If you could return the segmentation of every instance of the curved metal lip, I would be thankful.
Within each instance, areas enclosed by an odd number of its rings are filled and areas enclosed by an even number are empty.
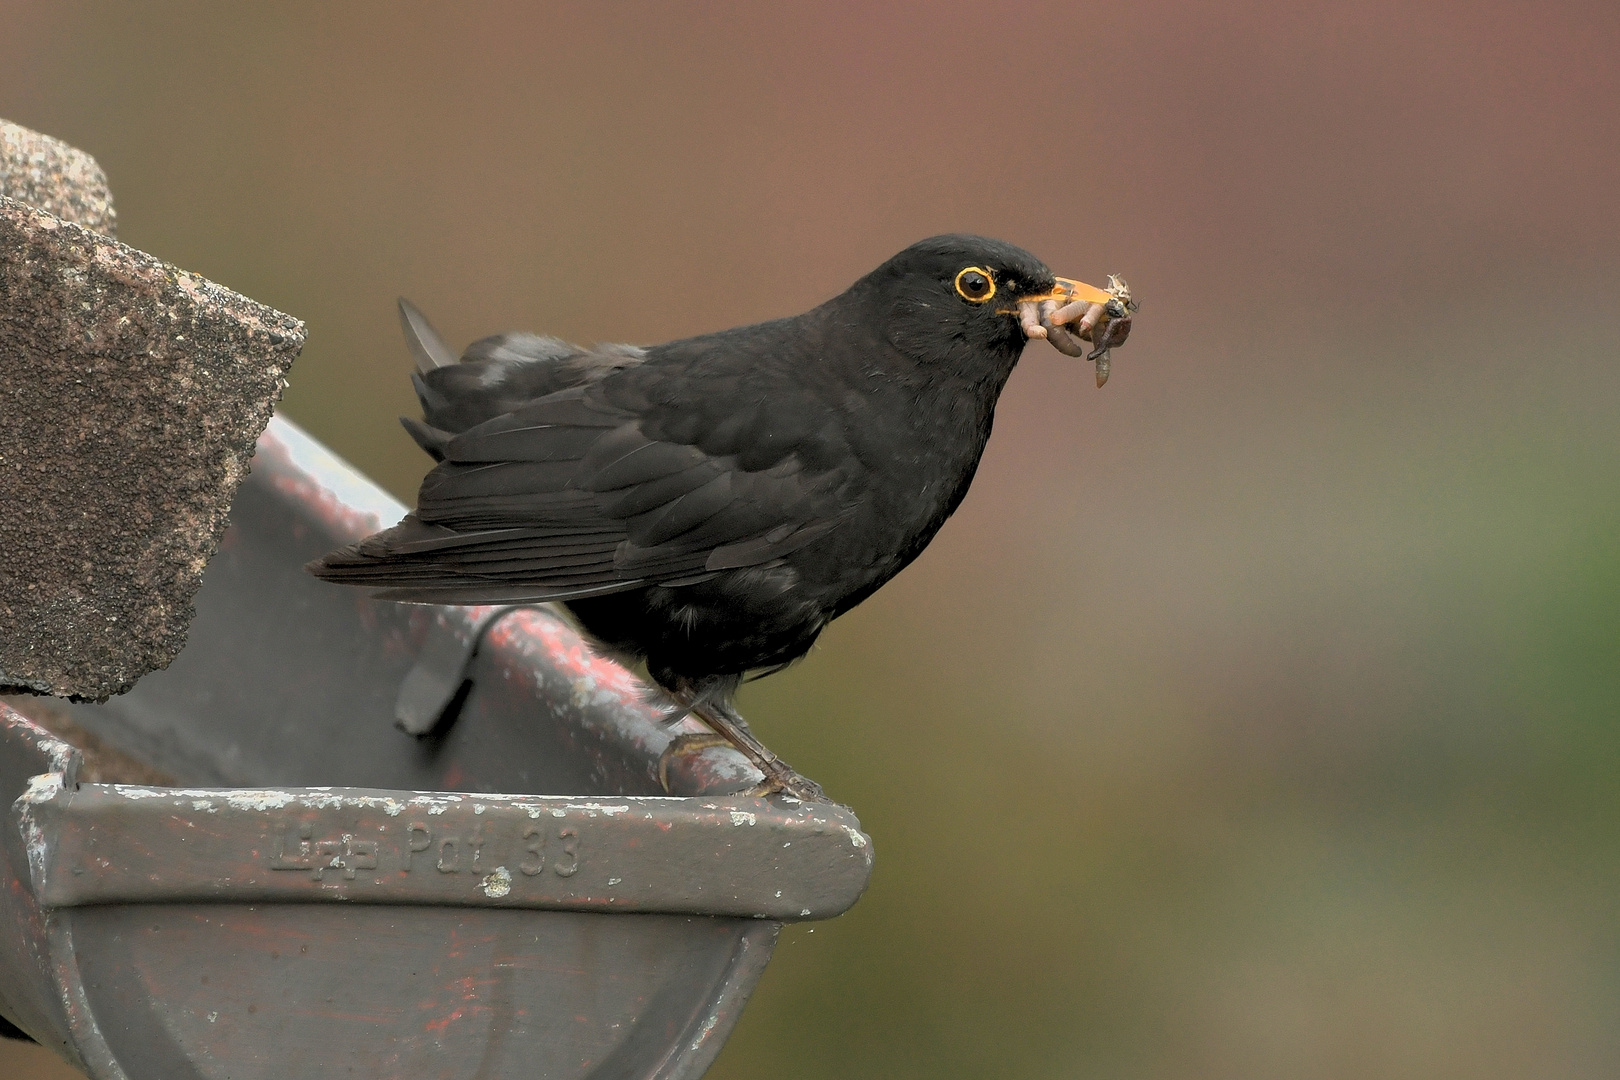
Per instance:
[[[853,906],[870,878],[871,844],[852,814],[840,807],[773,798],[539,796],[326,788],[206,789],[67,783],[62,773],[36,775],[14,805],[18,828],[28,839],[29,886],[43,909],[134,903],[347,903],[673,913],[794,921],[831,918]]]

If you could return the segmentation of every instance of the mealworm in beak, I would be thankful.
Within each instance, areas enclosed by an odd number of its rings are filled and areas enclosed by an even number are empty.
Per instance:
[[[1048,336],[1045,328],[1041,324],[1038,308],[1038,304],[1034,301],[1021,301],[1018,306],[1020,324],[1027,338],[1044,338]]]

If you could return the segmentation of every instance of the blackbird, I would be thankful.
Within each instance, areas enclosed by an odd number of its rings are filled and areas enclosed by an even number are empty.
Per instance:
[[[417,508],[397,525],[313,562],[308,569],[323,580],[375,588],[380,599],[450,604],[565,603],[587,633],[618,654],[645,660],[648,673],[676,699],[675,719],[692,711],[763,770],[768,788],[811,799],[821,792],[756,741],[730,700],[744,675],[775,672],[806,654],[828,622],[857,605],[917,557],[964,497],[990,434],[995,404],[1029,337],[1047,338],[1068,354],[1084,354],[1078,339],[1095,337],[1101,356],[1129,330],[1129,312],[1110,294],[1055,276],[1034,256],[1008,242],[948,234],[913,244],[830,300],[803,314],[648,347],[613,345],[580,348],[551,337],[520,333],[484,338],[457,360],[419,313],[402,299],[400,312],[419,371],[412,376],[425,419],[401,418],[414,440],[438,462],[422,482]]]

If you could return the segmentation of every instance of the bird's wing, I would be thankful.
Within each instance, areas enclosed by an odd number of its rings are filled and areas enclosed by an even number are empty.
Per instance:
[[[423,482],[416,511],[397,527],[330,555],[310,568],[321,578],[387,587],[377,595],[393,599],[462,603],[579,598],[654,584],[689,584],[727,570],[769,563],[827,534],[843,520],[848,476],[819,462],[841,460],[825,443],[829,433],[811,429],[797,417],[780,423],[781,407],[700,396],[696,408],[650,406],[645,379],[613,380],[554,393],[458,434],[443,444],[444,459]]]
[[[402,423],[421,447],[437,460],[443,460],[443,445],[453,435],[557,391],[586,384],[643,361],[645,350],[635,346],[607,343],[584,349],[554,337],[516,331],[484,338],[471,344],[458,359],[421,311],[403,297],[397,300],[403,333],[417,370],[411,375],[423,412],[423,421],[401,417]]]
[[[428,428],[458,434],[557,392],[596,381],[626,367],[642,363],[645,353],[634,345],[600,345],[585,350],[555,338],[519,333],[483,339],[469,347],[460,362],[411,375]]]

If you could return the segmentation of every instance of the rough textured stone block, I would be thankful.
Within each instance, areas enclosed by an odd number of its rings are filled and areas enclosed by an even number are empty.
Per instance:
[[[110,237],[115,234],[115,215],[105,176],[93,157],[53,138],[0,119],[0,195],[43,209],[62,219]]]
[[[0,197],[0,687],[97,700],[128,689],[143,673],[168,665],[183,645],[201,575],[226,526],[228,509],[305,336],[302,322],[41,210]]]

